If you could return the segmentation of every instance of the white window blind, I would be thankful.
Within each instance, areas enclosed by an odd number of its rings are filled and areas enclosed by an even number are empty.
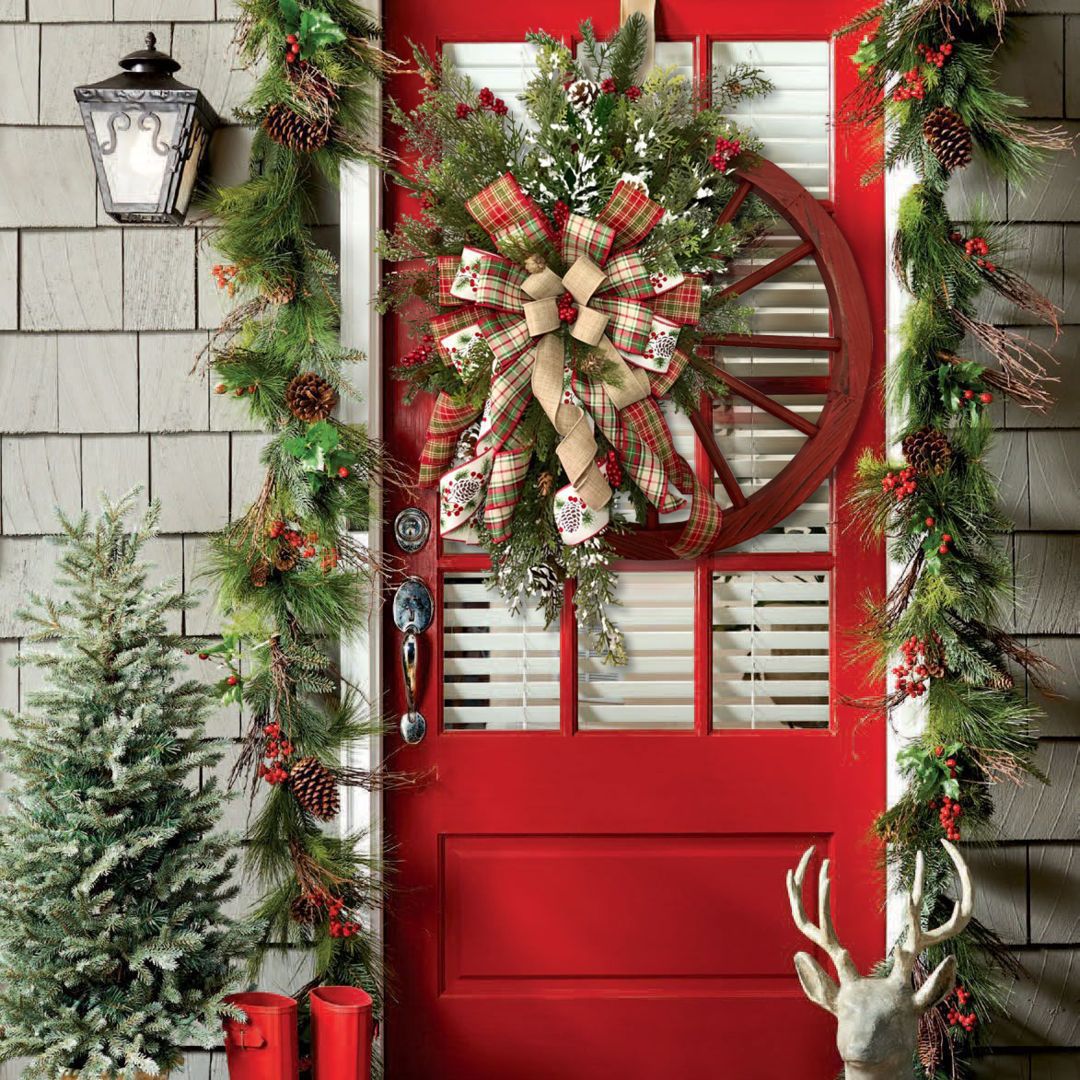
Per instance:
[[[501,596],[485,587],[483,574],[445,574],[443,581],[443,680],[444,728],[452,730],[550,730],[559,728],[559,627],[544,629],[542,617],[530,606],[519,615],[510,615]]]
[[[624,667],[611,667],[583,647],[579,652],[578,675],[578,727],[583,730],[628,729],[693,729],[694,712],[694,578],[690,572],[621,573],[617,593],[621,606],[613,609],[613,616],[625,634],[629,661]]]
[[[712,60],[713,70],[721,72],[743,62],[759,69],[773,82],[773,93],[744,101],[730,114],[764,141],[763,155],[792,174],[817,197],[824,199],[829,197],[831,81],[830,48],[828,41],[734,41],[714,43]]]
[[[713,728],[775,729],[828,727],[829,711],[829,581],[826,573],[758,572],[713,575]]]

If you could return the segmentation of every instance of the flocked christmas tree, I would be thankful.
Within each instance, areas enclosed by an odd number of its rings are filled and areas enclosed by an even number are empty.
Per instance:
[[[166,634],[166,617],[186,604],[170,585],[151,586],[139,553],[156,528],[156,506],[131,533],[125,530],[131,498],[106,507],[99,521],[64,519],[56,599],[31,598],[29,642],[45,643],[22,660],[44,672],[45,689],[28,694],[28,712],[11,718],[14,737],[3,744],[2,770],[14,776],[9,812],[0,816],[0,1059],[33,1058],[24,1076],[52,1080],[70,1075],[95,1080],[162,1074],[178,1061],[177,1047],[216,1040],[233,960],[247,949],[247,932],[226,917],[221,906],[232,897],[233,840],[217,830],[224,800],[213,779],[200,780],[222,755],[205,736],[203,718],[210,700],[203,684],[180,679],[183,662],[178,639]]]

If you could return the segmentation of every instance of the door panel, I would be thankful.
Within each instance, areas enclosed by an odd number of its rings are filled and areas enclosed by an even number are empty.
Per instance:
[[[422,642],[425,670],[419,703],[430,728],[422,744],[398,748],[395,764],[421,776],[418,786],[386,795],[398,888],[387,918],[387,957],[396,996],[386,1023],[388,1080],[671,1080],[828,1078],[838,1069],[832,1019],[803,999],[790,958],[807,945],[792,927],[782,878],[810,842],[839,864],[833,906],[845,943],[864,966],[878,957],[883,939],[881,892],[866,831],[884,799],[884,736],[847,702],[875,689],[849,652],[861,594],[883,579],[883,556],[844,532],[851,471],[861,447],[883,442],[881,402],[874,397],[832,478],[781,524],[731,550],[690,562],[627,562],[621,566],[619,622],[628,630],[629,666],[612,670],[587,653],[569,613],[551,629],[532,611],[512,615],[483,583],[484,560],[474,549],[432,541],[403,565],[433,586],[436,619]],[[744,59],[764,67],[778,90],[741,116],[766,140],[766,152],[825,202],[852,244],[872,306],[876,375],[881,371],[884,265],[881,191],[858,183],[867,160],[839,141],[827,114],[855,80],[846,57],[838,63],[828,37],[858,8],[853,2],[776,0],[738,7],[699,0],[665,0],[658,13],[658,62],[700,77]],[[601,34],[613,28],[617,4],[590,9],[556,0],[542,11],[448,0],[396,0],[386,15],[390,48],[403,55],[410,39],[447,56],[513,107],[523,79],[524,33],[537,25],[574,43],[578,18],[591,13]],[[711,427],[747,494],[785,467],[804,436],[734,398],[711,404]],[[716,347],[725,369],[742,378],[770,380],[775,399],[812,421],[821,410],[830,351],[753,349],[737,344]],[[817,268],[804,261],[752,292],[756,334],[835,334]],[[414,463],[423,443],[431,401],[402,406],[401,388],[387,381],[384,427],[398,457]],[[668,413],[677,447],[705,479],[709,463],[687,419]],[[403,707],[396,631],[390,625],[385,669],[394,715]],[[413,347],[404,326],[387,319],[385,364]],[[407,106],[417,101],[418,79],[406,73],[392,80],[390,92]],[[388,218],[412,212],[409,200],[395,190],[387,198]],[[417,496],[391,490],[387,520]],[[732,276],[750,273],[776,250],[754,253]],[[778,229],[767,245],[781,250],[795,241]],[[437,521],[434,495],[422,492],[419,504]]]

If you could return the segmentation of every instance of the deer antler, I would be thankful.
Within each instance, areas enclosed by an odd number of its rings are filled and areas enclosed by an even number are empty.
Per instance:
[[[797,869],[787,871],[787,885],[793,920],[802,934],[826,953],[832,961],[841,981],[858,978],[858,971],[850,955],[839,941],[832,919],[830,907],[829,859],[824,860],[820,868],[818,894],[818,924],[811,923],[805,912],[802,897],[804,881],[810,861],[816,849],[812,845],[804,853]]]
[[[922,852],[917,852],[912,887],[907,904],[907,931],[904,937],[894,948],[894,960],[896,966],[905,978],[909,978],[919,955],[928,947],[939,944],[960,934],[971,920],[973,911],[973,888],[968,867],[957,849],[949,841],[942,839],[941,843],[955,866],[961,885],[961,896],[955,903],[951,916],[945,923],[935,929],[922,930],[921,918],[924,890],[925,866]]]

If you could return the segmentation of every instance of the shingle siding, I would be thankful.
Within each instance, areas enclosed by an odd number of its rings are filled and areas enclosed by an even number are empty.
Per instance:
[[[1080,812],[1080,416],[1080,159],[1068,153],[1053,158],[1047,171],[1021,187],[994,183],[990,213],[1013,224],[1019,244],[1017,268],[1032,269],[1034,282],[1062,307],[1062,329],[1056,341],[1050,329],[1021,326],[1026,321],[1000,303],[992,308],[994,316],[1052,350],[1060,362],[1053,372],[1055,405],[1044,414],[1005,403],[996,462],[1002,477],[1002,498],[1016,525],[1011,541],[1018,595],[1006,621],[1053,665],[1047,677],[1055,696],[1045,697],[1029,685],[1028,696],[1046,711],[1038,760],[1051,781],[1048,787],[999,785],[996,794],[1003,840],[999,849],[974,853],[982,908],[1014,951],[1022,973],[1010,984],[1006,1018],[995,1024],[991,1039],[999,1051],[982,1063],[980,1075],[995,1080],[1067,1080],[1080,1075]],[[1029,116],[1039,124],[1060,124],[1075,135],[1080,127],[1080,4],[1075,0],[1032,0],[1013,20],[1020,37],[1001,65],[1005,88],[1030,100]],[[977,195],[979,186],[971,184],[967,196]]]

